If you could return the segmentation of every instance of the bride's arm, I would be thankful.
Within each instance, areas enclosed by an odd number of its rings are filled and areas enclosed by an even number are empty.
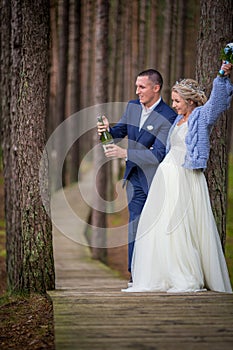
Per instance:
[[[202,108],[201,114],[204,114],[207,124],[211,125],[214,124],[222,112],[226,111],[230,106],[233,90],[233,85],[230,80],[227,76],[230,72],[232,68],[232,63],[222,64],[222,69],[226,72],[226,76],[222,77],[218,76],[214,79],[213,83],[213,87],[209,99]]]

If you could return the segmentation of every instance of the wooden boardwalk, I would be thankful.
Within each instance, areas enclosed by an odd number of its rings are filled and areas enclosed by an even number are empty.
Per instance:
[[[122,293],[121,288],[126,288],[126,281],[104,265],[96,261],[91,260],[88,247],[82,244],[77,244],[63,233],[54,228],[54,245],[56,276],[56,290],[49,293],[52,298],[54,307],[55,335],[56,350],[78,350],[87,349],[93,350],[98,349],[102,350],[113,349],[119,350],[128,349],[187,350],[197,349],[226,350],[233,348],[233,295],[209,292],[184,294],[150,293]],[[66,216],[65,209],[60,206],[56,215],[63,217],[66,225],[72,225],[72,221]],[[71,197],[76,195],[72,190],[67,194],[69,198],[80,206],[80,201]],[[79,225],[78,229],[80,235],[83,235],[84,226]]]

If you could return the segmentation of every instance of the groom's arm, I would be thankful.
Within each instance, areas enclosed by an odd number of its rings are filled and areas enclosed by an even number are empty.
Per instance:
[[[160,130],[159,130],[155,139],[154,140],[153,144],[149,145],[150,146],[146,145],[140,144],[135,148],[135,147],[130,148],[130,140],[129,143],[129,147],[127,151],[127,158],[138,166],[142,168],[146,166],[151,165],[158,166],[158,164],[162,161],[165,156],[166,150],[166,143],[168,132],[171,126],[170,122],[169,124],[161,126]]]

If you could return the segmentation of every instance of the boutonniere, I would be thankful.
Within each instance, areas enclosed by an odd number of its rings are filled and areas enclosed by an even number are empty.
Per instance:
[[[148,125],[147,128],[148,132],[149,131],[153,130],[153,125]]]

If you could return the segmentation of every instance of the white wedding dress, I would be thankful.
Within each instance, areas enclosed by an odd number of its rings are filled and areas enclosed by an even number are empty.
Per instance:
[[[175,127],[171,137],[171,148],[158,169],[151,185],[147,200],[140,218],[135,244],[132,267],[133,286],[121,291],[130,292],[150,292],[155,291],[178,292],[194,292],[208,289],[221,292],[232,292],[227,268],[214,218],[212,212],[206,180],[202,170],[189,170],[182,167],[186,151],[185,138],[187,131],[187,122]]]

